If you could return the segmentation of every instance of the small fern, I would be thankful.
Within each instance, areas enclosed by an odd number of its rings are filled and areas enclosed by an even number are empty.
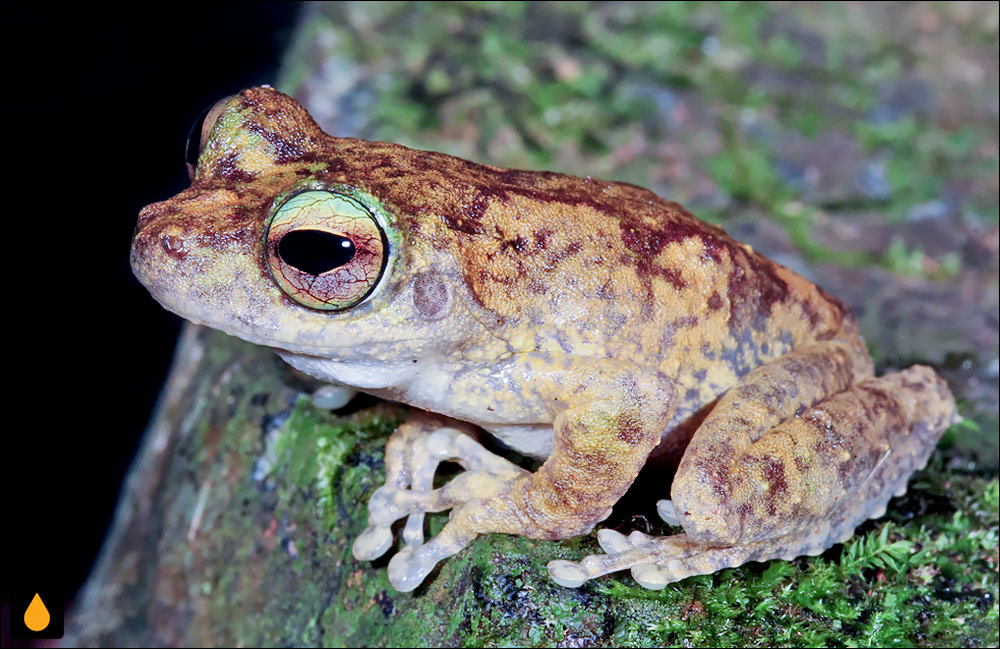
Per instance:
[[[898,572],[905,569],[909,561],[909,557],[913,550],[913,544],[909,541],[904,540],[888,543],[888,536],[891,526],[887,524],[882,528],[881,533],[872,532],[845,545],[840,562],[841,571],[845,574],[860,574],[867,568],[878,568],[889,571]]]

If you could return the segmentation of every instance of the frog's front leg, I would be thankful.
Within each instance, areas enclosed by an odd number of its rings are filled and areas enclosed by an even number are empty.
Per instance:
[[[723,396],[693,436],[670,489],[674,500],[659,502],[662,517],[683,527],[686,533],[658,539],[636,532],[627,537],[607,529],[599,532],[599,541],[607,554],[590,556],[579,562],[551,562],[549,572],[562,585],[577,586],[592,577],[627,568],[641,585],[656,589],[689,576],[709,573],[748,562],[818,553],[850,536],[863,520],[883,515],[889,498],[904,491],[909,474],[923,466],[944,429],[956,419],[954,402],[943,381],[930,368],[917,366],[880,378],[871,378],[871,364],[859,343],[828,342],[802,348],[747,374]]]
[[[423,544],[424,512],[438,512],[465,502],[474,494],[483,497],[494,494],[514,478],[527,472],[508,461],[489,452],[476,441],[479,431],[467,423],[425,411],[415,410],[388,440],[385,451],[386,483],[374,492],[368,503],[369,525],[355,541],[352,552],[360,560],[370,560],[383,555],[392,543],[391,524],[406,517],[403,538],[409,548]],[[440,463],[446,461],[458,462],[465,471],[441,489],[433,490],[434,476]]]
[[[554,434],[552,453],[535,474],[480,469],[463,474],[441,489],[419,493],[412,490],[398,500],[394,516],[452,508],[450,520],[438,536],[419,546],[409,544],[389,562],[389,580],[397,590],[408,591],[418,586],[439,561],[460,551],[479,534],[497,532],[546,539],[565,538],[585,533],[609,514],[613,505],[631,485],[656,443],[673,410],[674,394],[672,384],[660,375],[610,362],[527,353],[514,359],[496,380],[522,388],[529,403],[547,403]]]

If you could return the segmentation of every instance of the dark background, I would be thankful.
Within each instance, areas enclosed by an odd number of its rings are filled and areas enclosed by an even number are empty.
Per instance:
[[[136,216],[143,205],[169,197],[187,185],[183,150],[190,125],[205,107],[245,86],[275,82],[282,51],[292,34],[298,3],[263,3],[161,7],[148,5],[58,8],[39,4],[5,5],[2,29],[5,67],[3,141],[6,212],[4,239],[7,362],[6,417],[2,458],[4,516],[2,594],[6,603],[15,588],[42,579],[65,591],[67,607],[91,568],[113,514],[121,484],[153,408],[168,367],[181,320],[161,310],[132,276],[128,266],[128,250]]]

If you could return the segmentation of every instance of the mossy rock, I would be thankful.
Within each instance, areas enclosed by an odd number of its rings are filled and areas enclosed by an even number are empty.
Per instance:
[[[442,566],[414,593],[395,593],[386,578],[386,560],[360,563],[351,556],[350,545],[366,524],[366,499],[384,478],[384,440],[405,415],[403,407],[382,402],[346,417],[316,409],[303,391],[304,383],[268,351],[202,328],[187,328],[167,389],[129,479],[111,535],[74,613],[68,644],[95,646],[199,645],[204,646],[547,646],[776,645],[987,646],[997,644],[998,481],[950,467],[948,442],[927,469],[914,477],[908,494],[891,502],[889,519],[867,523],[857,538],[818,557],[750,565],[683,581],[656,593],[639,588],[627,574],[601,578],[575,590],[562,588],[549,581],[543,566],[553,558],[577,558],[598,550],[594,535],[562,542],[543,542],[501,535],[484,536]],[[431,531],[441,528],[444,515],[429,520]]]

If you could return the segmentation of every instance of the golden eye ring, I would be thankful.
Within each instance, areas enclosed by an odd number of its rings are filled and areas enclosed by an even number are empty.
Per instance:
[[[375,288],[384,271],[388,255],[388,244],[384,231],[370,210],[358,200],[346,194],[328,190],[308,190],[290,196],[278,206],[268,226],[265,238],[265,252],[270,273],[281,290],[291,299],[305,307],[326,311],[337,311],[350,308],[362,302]]]

